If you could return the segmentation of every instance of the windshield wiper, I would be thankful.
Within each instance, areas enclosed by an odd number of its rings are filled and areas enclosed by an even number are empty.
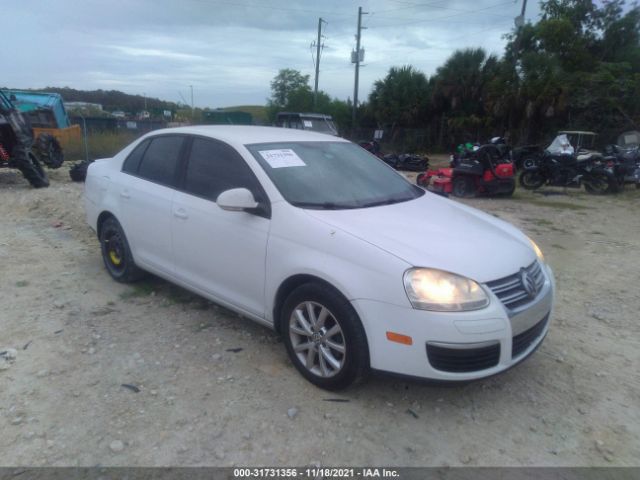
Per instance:
[[[377,206],[388,205],[402,202],[407,201],[412,199],[411,197],[407,198],[405,197],[401,197],[403,198],[392,198],[378,201],[374,201],[370,202],[360,205],[361,208],[365,208]]]
[[[347,209],[358,208],[355,206],[342,204],[338,204],[333,202],[323,202],[319,203],[315,202],[296,202],[292,205],[302,208],[306,208],[324,210],[330,210]]]

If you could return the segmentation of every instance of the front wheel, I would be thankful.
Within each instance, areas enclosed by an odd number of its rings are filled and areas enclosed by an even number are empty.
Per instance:
[[[545,177],[538,171],[524,171],[519,178],[520,185],[524,188],[530,190],[534,190],[539,188],[543,186],[545,182]]]
[[[20,152],[15,156],[19,158],[16,166],[21,172],[26,180],[35,188],[43,188],[49,186],[49,180],[42,166],[35,155],[30,151],[26,152]]]
[[[452,186],[452,194],[457,197],[466,198],[474,196],[475,192],[475,188],[474,183],[472,179],[466,176],[462,175],[463,176],[457,176],[453,179]]]
[[[593,173],[587,177],[583,178],[584,187],[587,192],[592,194],[601,195],[609,192],[613,192],[617,191],[617,186],[615,178],[613,178],[603,173]]]
[[[64,157],[61,145],[53,135],[43,133],[37,138],[35,146],[43,163],[49,168],[56,169],[63,165]]]
[[[283,306],[280,323],[285,345],[289,356],[296,369],[310,382],[321,388],[329,390],[339,390],[365,377],[369,370],[369,359],[367,339],[362,325],[357,314],[349,302],[337,292],[327,286],[313,283],[300,286],[289,295]]]

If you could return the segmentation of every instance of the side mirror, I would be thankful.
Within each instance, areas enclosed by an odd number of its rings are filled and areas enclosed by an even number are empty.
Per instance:
[[[231,211],[244,211],[257,208],[258,204],[253,195],[247,188],[236,188],[234,189],[227,190],[219,194],[216,201],[217,205],[224,210]]]

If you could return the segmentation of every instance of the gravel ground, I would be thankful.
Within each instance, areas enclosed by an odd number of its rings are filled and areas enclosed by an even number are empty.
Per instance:
[[[80,184],[70,184],[65,168],[51,173],[51,188],[33,191],[15,171],[0,171],[0,257],[3,299],[0,326],[0,386],[0,466],[134,465],[139,466],[248,465],[338,465],[627,466],[640,464],[639,296],[640,246],[639,192],[630,190],[618,196],[595,197],[577,191],[547,190],[548,196],[519,191],[513,199],[473,199],[464,202],[515,223],[540,244],[558,279],[558,305],[549,335],[539,350],[527,361],[503,375],[461,386],[441,387],[377,375],[364,384],[335,395],[318,389],[306,382],[290,364],[280,339],[268,330],[157,278],[128,287],[112,281],[102,266],[97,240],[84,222]]]

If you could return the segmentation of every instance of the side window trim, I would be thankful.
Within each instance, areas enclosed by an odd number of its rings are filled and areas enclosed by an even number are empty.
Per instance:
[[[204,195],[200,195],[186,190],[185,186],[187,170],[194,140],[199,139],[222,145],[232,150],[239,159],[245,166],[247,171],[251,177],[254,188],[258,189],[258,192],[252,192],[254,196],[258,196],[263,199],[262,203],[264,207],[264,213],[255,212],[258,215],[270,219],[271,217],[271,202],[267,194],[255,173],[246,161],[244,157],[231,145],[221,140],[206,136],[189,134],[186,143],[185,141],[184,153],[178,166],[179,170],[179,174],[175,189],[185,194],[208,201],[215,204],[216,200],[208,197]]]

